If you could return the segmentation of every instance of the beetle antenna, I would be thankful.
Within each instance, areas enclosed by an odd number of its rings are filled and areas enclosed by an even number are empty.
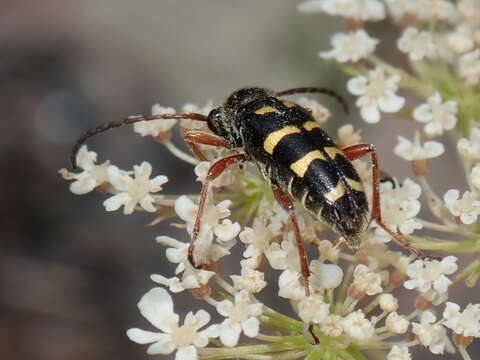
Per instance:
[[[320,87],[301,87],[297,88],[294,88],[282,91],[276,93],[277,96],[291,95],[301,93],[318,93],[327,95],[332,97],[342,106],[345,113],[347,116],[349,113],[349,108],[346,100],[339,94],[335,91],[331,89]]]
[[[76,158],[79,149],[85,142],[89,138],[103,132],[111,129],[128,125],[142,121],[149,121],[161,119],[190,119],[200,121],[206,121],[207,117],[205,115],[197,113],[181,113],[179,114],[174,114],[152,115],[142,116],[140,115],[136,116],[132,116],[125,119],[114,121],[100,125],[94,128],[87,130],[77,141],[72,148],[70,159],[71,161],[72,167],[74,170],[78,169]]]

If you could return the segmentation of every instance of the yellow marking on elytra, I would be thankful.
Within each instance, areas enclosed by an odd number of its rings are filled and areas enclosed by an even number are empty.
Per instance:
[[[308,169],[309,166],[311,162],[317,159],[324,160],[326,160],[325,156],[318,150],[315,150],[308,153],[298,160],[289,165],[291,169],[297,176],[303,178]]]
[[[262,115],[268,113],[274,112],[278,111],[274,108],[270,106],[265,106],[260,108],[255,111],[255,114]]]
[[[362,183],[362,182],[354,180],[350,178],[346,178],[346,181],[349,186],[353,189],[360,192],[364,192],[364,187]]]
[[[336,147],[326,147],[322,149],[328,154],[328,156],[332,159],[334,159],[338,153],[339,156],[340,155],[344,156],[344,154],[342,150]]]
[[[315,128],[320,128],[320,124],[316,121],[308,121],[304,123],[303,126],[307,131],[310,131],[314,129]]]
[[[263,145],[264,150],[268,153],[272,155],[276,146],[282,139],[284,137],[290,134],[299,133],[301,132],[301,130],[295,126],[288,125],[279,130],[271,132],[265,139]]]
[[[332,203],[333,203],[345,195],[345,189],[341,182],[339,181],[336,186],[329,191],[329,192],[324,195],[324,197]]]
[[[291,108],[295,106],[296,104],[293,102],[287,100],[283,100],[285,101],[282,101],[283,105],[288,108]]]

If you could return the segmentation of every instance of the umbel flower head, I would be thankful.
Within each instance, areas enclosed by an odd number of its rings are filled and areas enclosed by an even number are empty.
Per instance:
[[[373,217],[363,234],[359,248],[352,251],[341,236],[333,232],[302,205],[313,201],[305,191],[294,204],[295,223],[288,206],[277,201],[270,184],[277,180],[266,165],[257,171],[247,164],[229,167],[213,180],[218,159],[246,152],[244,148],[228,149],[195,143],[192,155],[174,143],[172,133],[179,126],[181,135],[210,136],[204,123],[190,119],[166,119],[136,123],[134,131],[142,136],[149,136],[179,159],[192,165],[192,178],[211,185],[208,191],[197,194],[172,195],[161,191],[168,177],[156,174],[149,162],[142,162],[131,170],[123,170],[107,161],[97,165],[97,154],[83,145],[76,156],[80,172],[60,171],[64,179],[71,180],[70,189],[74,194],[85,194],[94,190],[107,195],[103,205],[108,212],[122,208],[125,215],[141,212],[153,213],[152,226],[166,220],[180,232],[174,237],[159,234],[156,238],[171,266],[171,272],[154,273],[149,277],[157,286],[147,292],[138,303],[139,310],[156,330],[128,329],[127,336],[134,342],[147,345],[147,354],[158,355],[174,354],[177,360],[212,359],[301,359],[356,360],[373,359],[372,354],[388,360],[416,360],[416,349],[423,348],[440,358],[445,354],[456,352],[461,359],[473,360],[470,346],[480,335],[480,306],[477,294],[458,305],[452,295],[464,284],[474,288],[480,276],[479,238],[477,222],[480,211],[480,85],[480,8],[476,0],[307,0],[297,6],[301,12],[315,14],[320,12],[343,19],[347,28],[331,36],[330,49],[320,49],[320,58],[335,63],[350,77],[343,86],[354,95],[359,117],[379,134],[392,122],[407,121],[419,130],[392,135],[392,148],[379,150],[380,180],[370,163],[351,155],[361,183],[342,173],[348,192],[334,191],[323,197],[350,199],[363,188],[369,201],[379,195],[380,203],[369,204],[382,217]],[[382,45],[381,34],[364,30],[365,21],[391,20],[393,26],[400,26],[397,39],[389,39],[395,50],[410,65],[405,69],[388,63],[374,52]],[[336,143],[342,156],[326,163],[336,169],[343,169],[337,162],[348,161],[346,148],[365,142],[363,130],[348,124],[339,128]],[[295,102],[311,112],[313,119],[302,127],[311,134],[328,120],[331,112],[314,99],[302,97]],[[411,162],[414,174],[403,174],[381,160],[383,151],[396,154],[401,160]],[[175,299],[192,295],[201,301],[182,319],[174,310]],[[426,252],[437,251],[442,255],[441,259],[417,257],[401,251],[391,240],[393,231],[394,239],[406,247],[417,246]],[[446,188],[438,189],[428,170],[441,162]],[[465,175],[464,182],[451,184],[449,162],[458,159],[456,175]],[[187,104],[182,111],[207,115],[213,107]],[[176,109],[154,105],[153,115],[177,114]],[[276,134],[270,145],[278,145],[287,137]],[[308,256],[299,253],[300,239],[306,244]],[[447,136],[455,140],[455,149],[445,146]],[[298,192],[292,183],[284,185],[290,193]],[[467,263],[458,260],[457,255],[468,253]],[[286,109],[295,105],[282,99]],[[265,107],[261,111],[268,113],[276,109]],[[282,309],[279,304],[288,304],[292,309]]]

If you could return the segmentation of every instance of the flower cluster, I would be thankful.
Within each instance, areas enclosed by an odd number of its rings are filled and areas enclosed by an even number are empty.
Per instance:
[[[344,86],[355,96],[360,116],[367,124],[385,123],[385,112],[398,119],[408,119],[419,128],[413,135],[400,136],[392,152],[412,165],[414,177],[395,178],[382,174],[381,183],[375,183],[370,163],[357,159],[354,163],[369,200],[378,189],[383,224],[423,250],[444,252],[444,258],[419,258],[391,248],[392,234],[374,221],[365,232],[361,246],[352,253],[343,238],[332,232],[298,203],[295,212],[301,237],[307,244],[310,261],[301,262],[295,231],[297,225],[275,199],[267,179],[248,165],[230,167],[217,177],[201,202],[198,195],[172,195],[160,193],[167,176],[152,176],[152,166],[146,161],[130,170],[122,170],[108,161],[97,165],[97,154],[83,145],[76,156],[80,172],[59,171],[65,180],[71,180],[70,189],[74,194],[84,194],[96,190],[108,196],[103,203],[107,212],[122,208],[125,215],[138,211],[156,213],[152,225],[174,217],[181,219],[174,226],[186,230],[183,240],[161,235],[156,238],[172,267],[172,274],[153,274],[150,279],[157,285],[143,296],[138,304],[139,311],[158,331],[153,332],[134,328],[127,330],[128,337],[138,344],[149,344],[148,354],[175,354],[177,360],[240,358],[249,359],[366,359],[370,350],[384,351],[386,360],[412,360],[414,347],[424,347],[434,354],[458,352],[463,359],[472,359],[467,348],[480,334],[480,305],[476,299],[462,307],[451,300],[449,289],[463,281],[473,287],[480,277],[480,256],[460,270],[456,254],[479,253],[479,229],[475,224],[480,214],[480,5],[477,0],[461,0],[454,3],[446,0],[307,0],[298,5],[303,13],[322,13],[345,18],[346,30],[331,36],[331,49],[323,49],[319,54],[323,60],[335,61],[351,77]],[[233,151],[198,145],[204,162],[172,143],[171,132],[178,126],[182,135],[189,130],[207,130],[203,123],[190,120],[163,119],[135,124],[134,130],[142,136],[151,136],[175,156],[194,166],[191,177],[204,184],[213,161]],[[441,197],[429,182],[429,162],[450,150],[444,144],[446,135],[454,139],[468,188],[461,190],[452,185]],[[407,70],[392,65],[374,54],[381,38],[369,35],[364,26],[367,21],[387,20],[401,28],[395,46],[411,67]],[[188,313],[182,323],[174,310],[172,295],[191,293],[210,308]],[[361,132],[348,123],[338,130],[337,145],[342,148],[363,142]],[[309,110],[320,125],[328,120],[331,112],[313,99],[301,98],[295,102]],[[288,316],[277,310],[278,298],[287,300],[294,315]],[[202,108],[189,103],[182,111],[209,114],[211,104]],[[151,114],[174,114],[177,110],[154,105]],[[275,288],[278,297],[270,300],[265,296],[267,288]],[[234,247],[241,247],[241,259],[230,260]],[[267,283],[266,272],[275,272],[276,284]],[[235,273],[226,274],[222,267],[228,260]],[[308,280],[301,275],[306,265],[310,274]],[[193,236],[196,241],[193,249],[188,242]],[[422,217],[427,210],[431,213],[428,221]]]

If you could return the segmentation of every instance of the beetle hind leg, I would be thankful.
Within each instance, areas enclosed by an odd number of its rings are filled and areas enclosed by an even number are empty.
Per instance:
[[[294,211],[294,207],[292,199],[289,194],[276,185],[272,185],[272,190],[275,198],[285,211],[286,210],[289,214],[291,223],[292,223],[295,236],[297,249],[299,254],[301,269],[301,273],[303,278],[305,291],[305,295],[308,296],[310,295],[310,289],[309,278],[311,274],[309,267],[308,258],[306,254],[297,220]]]
[[[373,220],[384,230],[391,236],[396,243],[405,248],[415,255],[417,257],[423,260],[429,258],[438,260],[438,257],[424,255],[420,250],[407,241],[399,234],[394,231],[385,224],[382,219],[381,209],[380,188],[381,174],[379,166],[377,154],[374,145],[370,144],[356,144],[342,149],[346,157],[351,161],[359,158],[370,153],[372,165],[373,194],[371,216],[370,222]]]

